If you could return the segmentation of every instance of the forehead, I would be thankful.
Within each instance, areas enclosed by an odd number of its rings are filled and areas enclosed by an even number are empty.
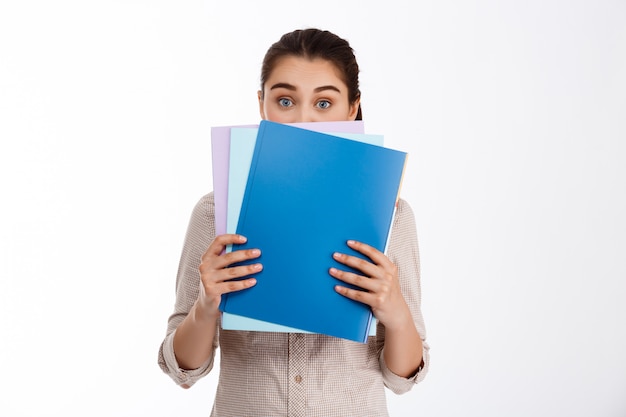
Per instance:
[[[334,85],[342,90],[346,89],[341,72],[337,66],[330,61],[320,58],[309,58],[297,56],[286,56],[277,60],[268,78],[264,87],[269,88],[276,83],[288,83],[294,86],[303,88],[308,87],[314,88],[324,85]]]

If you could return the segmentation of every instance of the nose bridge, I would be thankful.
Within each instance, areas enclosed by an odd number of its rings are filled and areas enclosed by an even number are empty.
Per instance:
[[[301,106],[299,110],[300,110],[300,122],[315,122],[316,120],[316,115],[314,109],[309,106]]]

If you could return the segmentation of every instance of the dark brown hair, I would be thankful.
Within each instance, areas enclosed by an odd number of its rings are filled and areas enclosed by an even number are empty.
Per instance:
[[[348,89],[348,102],[353,103],[360,98],[359,81],[358,77],[359,69],[353,50],[347,41],[328,31],[311,28],[311,29],[296,30],[285,34],[267,50],[261,69],[261,93],[263,98],[265,84],[276,64],[279,59],[286,56],[293,56],[311,59],[318,58],[326,60],[334,64],[339,70]],[[362,112],[359,104],[356,120],[362,120]]]

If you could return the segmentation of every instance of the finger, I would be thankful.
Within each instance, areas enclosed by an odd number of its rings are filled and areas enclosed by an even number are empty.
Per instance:
[[[345,287],[338,285],[335,287],[335,291],[340,294],[348,298],[368,305],[371,307],[376,297],[370,293],[363,291]]]
[[[365,243],[353,240],[348,240],[347,245],[351,248],[357,251],[371,259],[374,263],[380,265],[390,261],[384,254],[377,249]]]
[[[258,273],[263,269],[263,265],[259,263],[255,263],[255,264],[239,266],[227,268],[222,269],[218,271],[217,276],[214,280],[216,282],[224,282],[233,280],[237,280],[240,278],[248,277],[256,273]]]
[[[257,248],[253,248],[251,249],[247,249],[234,251],[224,254],[215,259],[215,264],[218,269],[222,269],[234,264],[254,259],[260,257],[261,251]]]
[[[345,265],[362,272],[365,275],[371,277],[376,277],[379,275],[378,271],[378,267],[372,263],[363,259],[353,256],[337,252],[333,253],[333,259]]]
[[[251,249],[247,250],[243,250],[220,256],[204,258],[199,267],[202,280],[208,279],[214,282],[221,282],[227,280],[244,277],[258,272],[262,269],[262,265],[258,263],[244,265],[230,266],[235,263],[256,258],[260,255],[260,250],[256,249]]]
[[[215,299],[218,304],[219,304],[222,295],[226,293],[244,290],[253,286],[256,285],[257,281],[256,279],[251,277],[247,279],[242,280],[230,281],[226,281],[219,283],[214,283],[210,285],[205,285],[207,284],[201,286],[203,290],[204,298]]]
[[[217,256],[223,253],[226,247],[231,244],[244,244],[248,239],[244,236],[236,234],[223,234],[215,237],[215,238],[203,256],[210,256],[212,255]]]
[[[199,271],[203,280],[208,279],[215,282],[219,282],[228,279],[249,275],[262,268],[257,264],[248,265],[242,266],[248,269],[229,268],[232,264],[259,257],[261,253],[259,249],[245,249],[221,255],[210,255],[205,253],[199,266]],[[246,270],[251,272],[246,274]]]
[[[348,284],[353,285],[362,289],[363,290],[371,292],[376,290],[379,286],[376,280],[361,275],[346,271],[343,271],[336,268],[330,268],[329,271],[330,275]]]
[[[217,285],[217,288],[220,293],[223,294],[239,291],[255,286],[257,282],[255,278],[248,278],[250,279],[231,281],[226,281]]]

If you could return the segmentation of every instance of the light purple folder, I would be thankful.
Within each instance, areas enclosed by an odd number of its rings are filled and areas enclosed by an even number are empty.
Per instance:
[[[215,221],[216,235],[226,234],[227,203],[228,189],[228,179],[230,152],[230,129],[236,126],[218,126],[211,129],[212,170],[215,211]],[[237,127],[258,127],[258,125],[242,125]]]

